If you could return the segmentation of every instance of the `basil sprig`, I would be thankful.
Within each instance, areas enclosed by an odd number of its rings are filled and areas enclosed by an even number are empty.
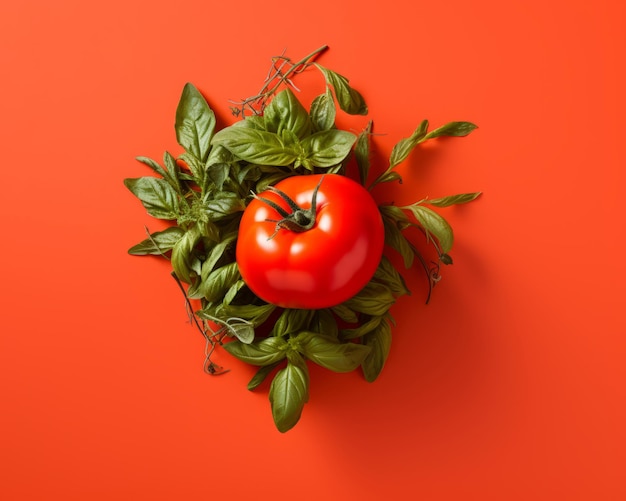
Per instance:
[[[476,127],[468,122],[452,122],[428,132],[428,121],[423,120],[409,137],[400,140],[391,151],[388,168],[369,184],[372,122],[368,122],[360,134],[336,128],[337,109],[349,114],[366,115],[368,110],[363,96],[341,75],[312,62],[312,58],[324,50],[324,46],[295,64],[283,56],[282,72],[275,73],[260,94],[242,102],[235,113],[241,120],[219,129],[213,112],[200,91],[190,82],[184,86],[175,115],[175,137],[182,151],[178,156],[165,152],[161,163],[143,156],[136,159],[152,170],[152,175],[123,181],[128,189],[141,201],[148,215],[165,223],[166,228],[146,234],[145,238],[128,250],[131,255],[153,255],[169,260],[174,278],[182,289],[193,321],[207,341],[206,371],[212,375],[225,372],[210,359],[217,346],[244,362],[259,368],[247,386],[252,391],[270,377],[269,398],[273,419],[279,431],[284,432],[296,425],[308,400],[310,383],[308,363],[313,363],[334,372],[350,372],[360,367],[367,381],[373,382],[381,373],[390,353],[393,321],[390,310],[399,297],[410,293],[403,277],[385,255],[371,280],[359,293],[338,306],[317,310],[280,309],[259,299],[241,279],[234,252],[242,212],[255,194],[289,176],[328,172],[344,174],[347,162],[355,160],[360,183],[371,189],[381,183],[402,179],[396,169],[421,142],[443,136],[465,136]],[[467,193],[420,201],[405,206],[381,205],[386,245],[399,253],[406,268],[411,268],[417,258],[427,272],[431,286],[439,279],[405,231],[417,227],[436,251],[438,263],[451,264],[452,228],[435,209],[473,201],[480,193]],[[324,77],[325,88],[307,110],[292,91],[289,78],[309,67],[318,69]],[[253,105],[261,103],[260,113]]]

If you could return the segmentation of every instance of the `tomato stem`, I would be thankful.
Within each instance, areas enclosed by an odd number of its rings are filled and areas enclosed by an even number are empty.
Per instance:
[[[311,207],[307,209],[301,207],[290,197],[286,193],[272,186],[268,187],[268,190],[278,195],[290,208],[292,212],[289,212],[277,203],[267,198],[252,194],[255,198],[271,207],[278,212],[282,219],[266,219],[266,221],[276,223],[275,231],[267,240],[272,240],[281,229],[297,232],[304,232],[312,229],[316,221],[316,211],[317,195],[322,182],[324,178],[323,174],[320,180],[313,192],[311,202]]]

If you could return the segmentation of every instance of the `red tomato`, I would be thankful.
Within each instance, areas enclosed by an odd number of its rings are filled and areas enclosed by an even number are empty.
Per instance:
[[[352,180],[339,174],[292,176],[277,184],[276,188],[298,205],[298,211],[282,196],[271,189],[262,193],[248,205],[241,219],[236,250],[237,261],[243,280],[256,295],[268,302],[285,308],[316,309],[338,305],[358,293],[371,279],[381,260],[384,242],[383,222],[377,206],[367,190]],[[299,220],[304,229],[295,223],[285,222],[287,213],[290,218]]]

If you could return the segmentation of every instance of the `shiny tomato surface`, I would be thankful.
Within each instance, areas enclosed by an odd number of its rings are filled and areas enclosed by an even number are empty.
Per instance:
[[[303,209],[310,209],[314,192],[317,186],[315,221],[310,229],[299,232],[284,228],[277,229],[277,221],[283,218],[278,211],[260,198],[272,201],[288,212],[292,212],[287,202],[276,192],[268,191],[262,193],[248,205],[241,219],[236,252],[238,265],[243,279],[249,288],[264,301],[286,308],[317,309],[338,305],[358,293],[371,279],[381,260],[384,242],[384,230],[381,216],[377,206],[367,190],[352,180],[339,174],[292,176],[275,185]]]

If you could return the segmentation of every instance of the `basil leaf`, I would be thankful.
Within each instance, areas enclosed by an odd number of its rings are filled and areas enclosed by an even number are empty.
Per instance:
[[[222,313],[228,317],[236,317],[245,319],[251,321],[255,327],[257,327],[265,322],[275,309],[277,307],[271,304],[257,305],[250,304],[242,305],[236,305],[229,304],[225,305],[222,305],[220,309]],[[202,310],[198,314],[202,319]]]
[[[383,255],[380,263],[373,277],[373,279],[384,283],[391,291],[394,295],[400,295],[411,294],[401,274],[396,269],[386,256]]]
[[[267,366],[279,362],[285,358],[288,344],[282,337],[269,337],[247,344],[238,340],[234,340],[223,345],[224,349],[229,353],[244,362],[257,366]]]
[[[306,326],[310,323],[311,319],[315,312],[314,310],[298,309],[285,309],[277,320],[272,331],[273,336],[283,336],[301,331]]]
[[[229,289],[241,278],[238,267],[236,262],[232,262],[213,271],[202,281],[202,285],[198,291],[201,291],[205,299],[210,302],[221,301]]]
[[[391,328],[388,322],[384,321],[379,324],[377,328],[364,336],[363,341],[364,345],[371,349],[369,353],[361,365],[364,376],[368,382],[372,382],[378,377],[382,370],[389,355],[392,339]]]
[[[406,159],[412,150],[421,142],[425,139],[428,126],[428,120],[423,120],[410,137],[402,139],[393,147],[390,157],[390,168],[393,168]]]
[[[206,280],[217,264],[224,255],[226,251],[235,239],[235,236],[231,234],[225,237],[211,248],[208,251],[206,259],[203,264],[202,269],[202,281]]]
[[[342,110],[349,114],[356,115],[367,115],[368,111],[365,101],[361,94],[349,85],[349,80],[341,75],[333,71],[316,64],[316,65],[322,72],[325,78],[327,84],[332,85],[339,105]]]
[[[247,386],[247,390],[252,390],[256,389],[259,385],[263,383],[267,377],[281,362],[276,362],[276,363],[265,366],[260,367],[256,373],[253,377],[249,382]]]
[[[369,121],[369,122],[365,129],[361,132],[357,138],[355,148],[355,157],[359,173],[360,183],[365,186],[368,177],[370,166],[370,139],[373,121]]]
[[[239,292],[246,285],[243,280],[239,280],[234,284],[232,285],[224,296],[223,303],[228,305],[232,302]]]
[[[353,339],[361,337],[370,332],[378,327],[380,323],[384,321],[385,316],[374,316],[364,323],[355,328],[349,329],[342,329],[341,334],[341,339],[346,340]]]
[[[340,342],[335,338],[312,332],[302,332],[295,338],[301,347],[302,353],[305,357],[317,364],[329,370],[340,373],[349,372],[359,367],[369,353],[370,349],[363,345],[350,342]]]
[[[284,130],[292,132],[297,138],[301,139],[310,133],[311,128],[311,124],[308,113],[290,89],[286,88],[274,96],[270,103],[265,109],[263,114],[264,120],[265,130],[275,133],[282,136]]]
[[[271,383],[269,395],[273,419],[278,430],[283,433],[294,427],[300,419],[304,405],[308,400],[309,375],[305,363],[294,364],[290,360],[286,367],[278,371]]]
[[[146,209],[149,215],[160,219],[171,220],[177,219],[179,214],[179,207],[177,195],[172,186],[162,179],[151,177],[142,177],[133,179],[125,179],[124,184],[142,203]]]
[[[176,112],[175,129],[177,142],[185,149],[203,163],[207,161],[210,148],[210,143],[216,123],[215,116],[202,95],[191,83],[187,83],[184,87]]]
[[[180,228],[175,226],[166,229],[162,231],[158,231],[150,234],[148,238],[130,248],[128,252],[132,255],[162,255],[171,250],[184,234],[184,231]]]
[[[294,149],[288,149],[279,136],[274,133],[248,128],[230,126],[216,133],[213,139],[213,144],[223,146],[239,159],[255,164],[261,165],[266,164],[277,166],[286,166],[292,164],[299,155]]]
[[[207,177],[213,184],[218,191],[222,190],[225,182],[228,178],[230,173],[230,166],[228,163],[220,162],[210,165],[207,169]]]
[[[451,250],[453,242],[453,231],[451,227],[444,218],[431,209],[418,204],[414,204],[405,208],[410,210],[425,231],[428,238],[432,234],[437,240],[441,248],[441,252],[447,253]]]
[[[188,166],[191,172],[193,177],[193,181],[199,186],[203,186],[205,181],[205,164],[194,155],[188,152],[184,152],[186,153],[181,154],[179,158]]]
[[[426,200],[425,203],[438,207],[447,207],[453,205],[464,204],[473,201],[481,195],[481,191],[472,193],[459,194],[430,200]]]
[[[331,308],[332,312],[338,316],[342,320],[348,323],[355,323],[358,321],[358,317],[356,313],[343,303],[338,305]]]
[[[334,127],[336,115],[336,109],[334,100],[330,90],[327,86],[325,93],[318,96],[312,101],[310,112],[310,118],[315,131],[319,131],[328,130]]]
[[[438,137],[446,136],[461,137],[466,136],[478,127],[474,124],[469,122],[451,122],[432,131],[426,135],[424,139],[430,139]]]
[[[180,170],[178,165],[174,157],[169,152],[165,152],[163,157],[164,163],[167,169],[164,173],[164,179],[178,192],[176,193],[182,194],[182,187],[180,183]]]
[[[315,310],[315,314],[310,325],[310,329],[314,331],[329,337],[338,338],[339,331],[336,318],[332,313],[330,309]]]
[[[394,220],[391,220],[387,217],[383,217],[385,236],[385,244],[397,251],[403,258],[405,268],[409,268],[412,266],[414,258],[414,254],[411,247]]]
[[[215,219],[235,213],[243,211],[245,207],[244,201],[234,192],[225,191],[223,192],[218,192],[217,197],[207,202],[205,207],[211,219]]]
[[[135,159],[151,168],[154,172],[160,175],[165,178],[167,174],[164,168],[155,161],[147,157],[139,156]]]
[[[255,336],[255,332],[254,327],[251,323],[241,320],[237,320],[237,322],[226,322],[229,328],[229,332],[235,336],[241,343],[247,344],[251,344],[254,340]]]
[[[358,294],[347,300],[344,304],[351,309],[368,315],[379,316],[386,314],[390,307],[395,303],[395,299],[389,288],[382,284],[373,282],[369,282]]]
[[[191,276],[195,274],[194,268],[197,257],[194,254],[195,247],[201,239],[199,231],[194,227],[185,233],[172,248],[171,263],[177,277],[182,281],[187,283],[191,283]]]
[[[316,167],[330,167],[340,163],[347,157],[350,152],[352,147],[356,140],[356,136],[350,132],[334,129],[317,132],[307,137],[300,143],[304,153],[300,159],[306,168],[307,162]]]
[[[247,116],[244,119],[237,122],[234,125],[242,127],[255,129],[264,131],[267,130],[265,124],[265,120],[263,116],[253,115]]]
[[[380,175],[376,180],[374,184],[377,184],[387,182],[399,181],[400,184],[402,184],[402,178],[400,174],[395,171],[391,170],[388,171]]]

